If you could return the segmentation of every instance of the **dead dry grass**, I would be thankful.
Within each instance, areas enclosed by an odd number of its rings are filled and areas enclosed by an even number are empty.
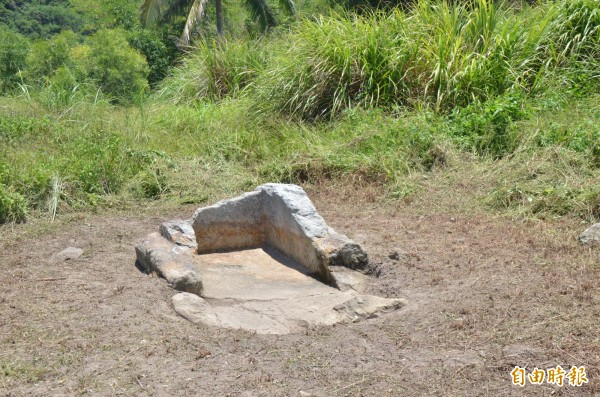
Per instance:
[[[600,394],[600,251],[581,248],[575,238],[583,226],[573,218],[550,221],[512,219],[483,212],[477,204],[477,181],[465,180],[461,186],[447,173],[433,173],[428,180],[421,180],[419,191],[403,200],[386,199],[381,188],[358,181],[331,182],[306,187],[327,223],[366,246],[379,277],[373,279],[371,293],[404,298],[410,303],[399,312],[361,323],[311,329],[301,334],[270,336],[193,325],[175,314],[169,303],[173,292],[162,279],[142,274],[134,266],[134,244],[165,220],[190,216],[194,207],[158,207],[118,213],[76,214],[61,217],[53,224],[38,219],[17,227],[5,226],[0,229],[0,396],[54,395],[211,396],[301,396],[301,391],[317,396],[515,396],[526,395],[591,396]],[[527,369],[586,365],[589,383],[580,388],[526,385],[523,389],[511,384],[509,372],[516,364]],[[50,257],[70,245],[84,248],[84,255],[76,261],[56,262]],[[394,249],[400,253],[395,261],[387,256]]]

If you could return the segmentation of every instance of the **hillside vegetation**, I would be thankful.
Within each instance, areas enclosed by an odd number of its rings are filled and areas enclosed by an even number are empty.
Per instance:
[[[338,6],[299,3],[299,13],[266,34],[257,34],[251,19],[244,24],[243,8],[232,8],[228,38],[217,40],[207,20],[194,48],[181,57],[170,38],[181,26],[180,19],[152,30],[139,25],[134,7],[118,8],[113,0],[111,12],[82,13],[76,2],[68,3],[79,19],[99,22],[92,30],[66,24],[61,33],[45,29],[44,42],[14,25],[0,24],[0,140],[0,222],[22,221],[32,214],[53,217],[68,210],[127,204],[131,200],[176,200],[183,203],[199,203],[223,193],[246,189],[265,181],[316,183],[330,178],[377,185],[391,198],[409,200],[429,174],[454,170],[450,184],[473,179],[481,189],[473,196],[478,205],[520,216],[575,216],[587,220],[600,219],[600,3],[595,0],[554,1],[533,5],[483,1],[463,2],[419,1],[413,6],[355,13]]]

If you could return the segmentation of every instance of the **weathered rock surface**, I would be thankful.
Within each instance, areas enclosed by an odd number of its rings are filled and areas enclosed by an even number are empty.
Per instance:
[[[302,188],[296,185],[282,184],[266,184],[260,186],[254,191],[233,199],[220,201],[214,205],[198,209],[193,218],[193,225],[199,253],[216,252],[216,251],[259,247],[265,245],[272,246],[301,264],[318,278],[326,282],[332,282],[332,277],[328,269],[329,265],[345,266],[354,269],[363,269],[368,263],[367,254],[360,246],[345,236],[337,233],[327,226]]]
[[[365,269],[368,262],[367,255],[359,245],[328,227],[301,188],[295,185],[267,184],[239,197],[197,210],[192,220],[181,220],[163,223],[157,233],[153,233],[136,246],[137,262],[142,269],[160,274],[177,290],[184,291],[172,297],[175,312],[193,322],[228,328],[240,328],[260,333],[281,334],[295,331],[310,325],[325,325],[363,320],[399,308],[404,301],[360,294],[369,285],[369,277],[351,269]]]
[[[137,261],[140,266],[148,272],[155,272],[168,281],[177,290],[198,294],[202,293],[202,281],[198,270],[194,262],[194,251],[187,247],[182,247],[164,238],[158,233],[152,233],[135,247],[136,251]]]
[[[397,309],[402,306],[403,301],[398,299],[388,299],[365,295],[360,297],[337,291],[328,294],[308,295],[299,297],[264,301],[256,301],[252,300],[231,302],[220,300],[209,300],[190,293],[180,293],[174,296],[172,300],[175,311],[188,320],[197,323],[226,328],[250,330],[262,334],[282,334],[299,331],[308,326],[331,325],[342,322],[354,322],[364,319],[376,317],[382,313]]]
[[[364,292],[367,288],[370,282],[369,277],[362,273],[355,271],[349,269],[344,267],[338,266],[330,267],[331,273],[335,280],[335,284],[341,291],[345,291],[352,290],[358,292]]]
[[[596,223],[590,227],[580,234],[579,238],[580,242],[584,245],[590,246],[594,246],[600,244],[600,223]]]
[[[168,240],[173,242],[178,245],[196,249],[197,245],[194,231],[191,225],[191,220],[174,220],[176,221],[165,222],[160,226],[159,231],[162,236]]]
[[[53,260],[58,261],[75,260],[79,258],[83,253],[83,249],[78,248],[74,247],[69,247],[58,253],[53,256]]]

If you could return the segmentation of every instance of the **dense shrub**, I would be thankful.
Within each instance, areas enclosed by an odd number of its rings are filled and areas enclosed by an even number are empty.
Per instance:
[[[128,40],[132,48],[137,50],[144,55],[148,63],[149,69],[148,81],[152,85],[163,80],[167,75],[173,59],[173,53],[165,44],[162,38],[156,33],[152,31],[144,29],[140,29],[129,32]]]
[[[86,44],[81,44],[78,36],[70,31],[64,31],[47,40],[39,40],[33,43],[29,52],[28,40],[10,30],[0,36],[0,67],[1,89],[7,89],[20,78],[37,93],[42,102],[53,108],[69,105],[77,97],[83,98],[87,95],[97,97],[98,91],[114,102],[124,104],[129,103],[147,91],[149,70],[148,65],[143,55],[129,45],[126,32],[119,30],[100,30],[86,40]],[[154,63],[154,78],[161,79],[168,66],[167,54],[160,41],[140,38],[134,42],[145,50]],[[18,71],[23,71],[22,75],[16,76]]]
[[[20,33],[32,39],[48,38],[65,30],[71,30],[80,33],[84,25],[84,18],[74,10],[68,0],[0,0],[0,25],[3,24]]]
[[[119,30],[101,30],[91,36],[88,42],[90,48],[87,60],[87,73],[89,78],[108,96],[117,103],[125,103],[133,101],[136,97],[144,93],[148,88],[147,78],[149,71],[147,63],[144,57],[130,46],[126,39],[125,33]]]
[[[0,183],[0,223],[13,222],[21,222],[25,220],[27,213],[27,202],[23,196],[4,185]]]
[[[460,145],[481,155],[488,155],[497,158],[512,152],[519,144],[519,136],[510,128],[514,122],[523,119],[526,115],[523,105],[524,101],[524,96],[522,92],[508,92],[484,103],[477,101],[463,108],[457,108],[453,113],[451,118],[450,129],[451,134],[456,137]]]
[[[20,222],[25,220],[27,212],[27,203],[24,197],[8,186],[4,184],[8,170],[8,165],[0,160],[0,223],[11,222]]]
[[[0,92],[4,91],[12,87],[18,79],[17,73],[25,68],[27,56],[29,48],[29,42],[25,37],[6,28],[0,25]]]
[[[68,67],[73,63],[70,57],[71,49],[78,44],[78,38],[76,34],[71,31],[64,31],[48,40],[39,40],[33,43],[31,50],[27,59],[27,75],[35,80],[42,80],[51,76],[61,67]]]

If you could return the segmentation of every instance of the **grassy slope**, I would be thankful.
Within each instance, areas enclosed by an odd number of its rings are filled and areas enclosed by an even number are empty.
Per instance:
[[[122,108],[76,101],[59,110],[49,110],[34,99],[19,97],[0,99],[0,210],[7,221],[22,219],[25,210],[57,213],[75,208],[125,204],[129,200],[168,199],[197,203],[219,195],[248,188],[265,181],[308,183],[337,178],[379,185],[390,197],[405,198],[419,193],[419,183],[432,172],[447,172],[454,184],[471,177],[483,186],[471,198],[490,209],[508,210],[523,215],[550,216],[571,215],[589,219],[600,218],[600,160],[599,99],[596,93],[598,30],[590,30],[585,23],[581,34],[570,37],[567,28],[581,25],[573,15],[563,20],[564,8],[530,9],[519,15],[507,10],[478,11],[418,8],[410,18],[401,13],[382,19],[378,16],[365,20],[327,19],[299,24],[291,33],[282,33],[257,43],[230,42],[218,50],[206,43],[166,81],[157,95],[136,107]],[[543,31],[530,29],[524,46],[514,49],[514,31],[506,31],[505,25],[525,30],[536,17],[553,26]],[[596,18],[598,14],[593,2],[581,0],[582,10],[585,18]],[[400,62],[414,66],[403,71],[405,84],[400,87],[394,73]],[[455,30],[451,41],[434,40],[445,35],[440,20]],[[422,41],[417,53],[405,46],[412,34]],[[349,43],[343,40],[357,26],[366,32]],[[393,39],[398,52],[378,50]],[[480,43],[472,25],[488,36]],[[397,36],[384,35],[392,25]],[[579,53],[569,50],[576,43]],[[401,54],[415,58],[393,58]],[[289,41],[297,43],[287,51]]]
[[[481,158],[460,147],[448,132],[454,125],[447,118],[424,112],[416,112],[394,117],[375,110],[348,112],[336,122],[314,124],[248,116],[249,111],[241,101],[234,100],[218,105],[203,105],[196,108],[167,105],[159,103],[137,108],[90,107],[86,104],[65,113],[48,113],[40,119],[35,105],[25,107],[21,101],[4,99],[0,108],[20,132],[1,151],[6,170],[4,183],[23,193],[34,208],[52,212],[53,199],[58,201],[59,209],[100,204],[124,204],[129,198],[144,199],[162,198],[198,203],[214,196],[249,188],[261,182],[272,181],[302,183],[347,177],[351,179],[380,185],[390,196],[399,198],[418,193],[419,181],[432,172],[446,172],[460,179],[454,170],[465,169],[464,178],[478,178],[486,188],[483,203],[492,208],[542,215],[576,215],[588,220],[600,216],[600,173],[590,158],[593,154],[580,141],[597,136],[600,118],[599,95],[532,110],[528,119],[513,124],[510,129],[520,136],[521,146],[511,155],[501,159]],[[548,136],[554,139],[549,143],[544,141]]]

